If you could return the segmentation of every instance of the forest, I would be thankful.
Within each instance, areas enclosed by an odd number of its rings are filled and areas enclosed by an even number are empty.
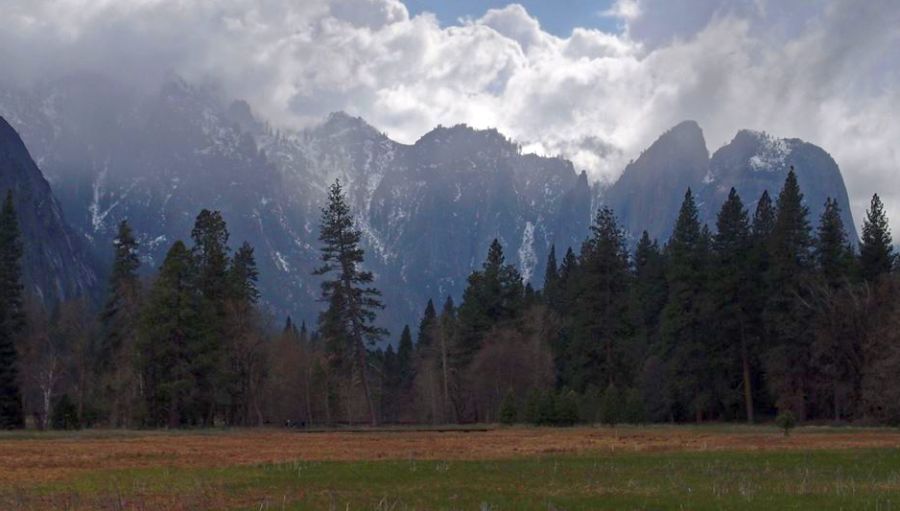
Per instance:
[[[550,425],[728,421],[765,422],[778,416],[808,423],[900,424],[900,280],[886,214],[877,194],[872,199],[859,240],[849,240],[836,200],[829,199],[815,229],[793,170],[776,197],[754,197],[752,212],[733,188],[712,226],[701,225],[694,196],[687,190],[670,239],[660,242],[644,234],[636,243],[626,238],[612,210],[601,206],[582,245],[550,250],[541,290],[526,284],[495,239],[480,269],[470,273],[462,298],[438,297],[424,305],[420,321],[392,336],[377,323],[382,304],[376,276],[366,270],[362,239],[339,182],[331,186],[320,224],[321,311],[316,326],[271,317],[258,292],[253,246],[230,247],[228,227],[219,211],[200,211],[187,244],[176,240],[153,277],[142,277],[140,248],[126,220],[120,223],[105,297],[98,306],[87,298],[65,301],[49,309],[24,291],[20,266],[22,244],[10,191],[0,212],[0,429],[161,428],[268,425],[302,427],[393,424],[524,423]]]

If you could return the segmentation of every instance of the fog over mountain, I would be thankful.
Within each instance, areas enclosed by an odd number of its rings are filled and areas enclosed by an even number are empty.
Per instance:
[[[520,145],[495,129],[479,130],[463,125],[434,128],[413,144],[399,143],[360,118],[336,111],[315,125],[301,130],[276,129],[245,102],[225,100],[216,92],[175,77],[150,94],[97,74],[78,74],[28,89],[0,88],[0,114],[17,130],[49,182],[58,201],[71,245],[85,245],[100,269],[109,265],[117,224],[125,218],[134,227],[147,273],[156,269],[174,240],[189,238],[195,215],[204,208],[221,210],[230,229],[232,248],[247,240],[256,248],[264,302],[272,313],[314,321],[319,308],[319,280],[311,275],[318,262],[318,223],[328,184],[341,179],[362,232],[368,267],[375,272],[387,306],[382,321],[394,331],[415,320],[427,300],[459,299],[470,271],[480,266],[494,237],[502,242],[508,259],[533,286],[541,288],[545,261],[552,245],[560,258],[568,246],[578,250],[599,204],[612,205],[633,242],[646,229],[662,242],[669,236],[684,192],[690,186],[698,196],[703,220],[714,226],[716,211],[733,185],[751,206],[764,189],[776,195],[790,165],[795,165],[814,222],[827,196],[838,198],[848,227],[854,224],[840,170],[824,150],[796,139],[781,140],[759,132],[740,131],[731,142],[710,154],[700,125],[688,120],[669,129],[626,168],[613,187],[598,186],[568,160],[525,153]],[[31,239],[59,243],[52,234],[37,230]],[[59,256],[81,261],[80,251]],[[66,271],[54,267],[53,272],[71,280]],[[82,288],[94,285],[82,278]]]
[[[889,0],[870,1],[784,2],[769,0],[621,0],[597,3],[597,12],[569,22],[566,30],[515,3],[448,19],[439,4],[412,10],[398,0],[352,0],[180,2],[167,0],[139,2],[11,0],[3,3],[4,29],[0,35],[1,79],[27,86],[85,71],[102,73],[143,92],[154,93],[173,73],[195,84],[208,84],[230,99],[245,99],[254,111],[280,129],[301,129],[315,125],[334,110],[366,119],[399,143],[411,144],[437,125],[451,126],[462,123],[481,129],[495,128],[538,154],[563,156],[595,181],[609,184],[663,132],[687,118],[699,122],[712,149],[723,146],[741,129],[764,131],[776,137],[796,137],[827,149],[846,174],[853,213],[859,219],[874,189],[882,193],[893,219],[900,219],[900,190],[895,184],[900,155],[893,147],[900,138],[898,79],[900,67],[900,4]]]

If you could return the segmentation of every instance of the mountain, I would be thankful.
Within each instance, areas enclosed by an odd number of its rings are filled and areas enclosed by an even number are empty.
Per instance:
[[[768,190],[774,201],[792,165],[810,212],[810,221],[815,227],[823,210],[826,199],[830,197],[836,199],[841,209],[843,222],[851,240],[857,240],[857,233],[850,209],[848,194],[839,167],[827,152],[815,145],[796,139],[785,139],[773,137],[765,133],[741,129],[731,141],[713,154],[709,166],[709,172],[700,193],[704,204],[703,210],[706,221],[714,223],[718,209],[727,197],[731,187],[736,189],[751,212],[763,191]]]
[[[93,262],[88,254],[80,237],[67,225],[59,204],[53,196],[50,186],[34,162],[18,134],[4,118],[0,117],[0,191],[12,190],[23,242],[23,277],[25,288],[46,305],[74,296],[97,296],[99,279]]]
[[[404,323],[415,323],[427,299],[460,298],[469,273],[480,266],[494,237],[503,243],[507,260],[516,265],[527,280],[540,288],[549,247],[555,244],[560,257],[569,245],[577,250],[586,235],[598,201],[613,206],[632,242],[646,229],[662,241],[669,236],[686,188],[696,192],[703,220],[711,225],[730,187],[735,186],[751,209],[764,188],[777,195],[789,165],[795,165],[814,223],[827,195],[838,198],[853,238],[855,232],[840,171],[824,150],[807,143],[744,130],[711,156],[698,123],[688,120],[667,131],[624,170],[620,179],[607,190],[599,190],[567,160],[522,153],[520,146],[495,130],[479,130],[463,125],[435,128],[410,145],[396,142],[360,118],[339,112],[304,130],[275,130],[256,117],[245,101],[223,103],[215,92],[174,78],[149,91],[134,91],[98,75],[75,75],[26,90],[0,86],[0,112],[17,128],[60,199],[49,209],[65,236],[41,238],[71,246],[70,256],[85,261],[78,247],[82,243],[107,266],[118,222],[127,218],[136,231],[147,273],[156,268],[173,241],[189,238],[194,219],[202,208],[221,210],[228,224],[233,248],[246,240],[255,247],[264,302],[276,316],[289,314],[313,323],[319,309],[319,279],[310,275],[318,263],[318,224],[328,185],[340,178],[362,231],[367,264],[384,294],[383,323],[396,334]],[[76,290],[90,286],[80,262],[69,269],[71,283],[57,287]],[[63,226],[63,213],[79,237]]]
[[[855,224],[850,210],[849,199],[839,168],[827,152],[812,144],[796,139],[780,139],[761,132],[742,130],[727,144],[710,156],[700,127],[694,121],[685,121],[667,131],[625,169],[619,180],[606,190],[603,198],[617,213],[630,239],[635,242],[645,228],[653,238],[664,240],[671,234],[685,190],[690,187],[695,194],[702,221],[714,229],[717,214],[732,187],[740,194],[751,214],[762,192],[767,190],[774,200],[779,193],[790,168],[794,167],[809,210],[811,224],[816,227],[827,197],[834,197],[841,207],[844,223],[851,240],[857,240]]]
[[[709,154],[701,128],[695,121],[685,121],[670,129],[662,135],[634,161],[628,164],[620,177],[606,192],[605,201],[616,213],[630,239],[635,243],[645,229],[653,237],[664,240],[669,237],[686,190],[690,188],[695,191],[701,187],[709,167]]]
[[[411,145],[396,143],[361,119],[342,113],[331,114],[322,124],[304,130],[276,132],[255,117],[245,102],[223,105],[214,93],[174,78],[152,93],[137,93],[96,75],[79,75],[24,91],[0,87],[0,112],[10,115],[58,193],[63,211],[106,265],[117,223],[126,217],[137,232],[146,272],[159,265],[172,241],[188,238],[194,218],[202,208],[221,210],[231,233],[232,247],[246,240],[256,248],[261,291],[273,313],[314,321],[319,309],[319,279],[310,275],[318,263],[318,223],[328,184],[341,179],[363,234],[368,263],[385,295],[384,323],[397,333],[404,323],[416,321],[427,299],[460,298],[468,273],[483,262],[492,238],[500,238],[508,259],[539,287],[549,246],[555,243],[560,250],[579,245],[588,232],[594,195],[585,173],[577,173],[569,161],[522,154],[520,148],[495,130],[476,130],[466,126],[438,127]]]

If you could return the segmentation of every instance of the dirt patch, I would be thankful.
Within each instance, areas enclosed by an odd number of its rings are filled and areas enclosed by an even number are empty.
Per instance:
[[[889,430],[839,430],[824,428],[802,429],[787,437],[770,428],[735,428],[648,427],[644,428],[507,428],[484,431],[325,432],[305,433],[283,430],[252,430],[206,434],[169,434],[151,433],[126,437],[115,435],[105,438],[100,434],[84,437],[0,439],[0,486],[19,487],[64,480],[94,470],[162,467],[201,468],[284,462],[298,460],[319,461],[394,460],[466,460],[497,459],[557,454],[604,454],[647,451],[760,450],[796,450],[900,447],[900,432]]]

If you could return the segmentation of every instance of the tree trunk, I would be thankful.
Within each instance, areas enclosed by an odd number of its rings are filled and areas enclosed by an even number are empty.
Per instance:
[[[372,426],[378,426],[378,421],[377,416],[373,401],[371,397],[367,373],[367,369],[365,347],[358,333],[358,327],[357,330],[357,361],[361,374],[361,381],[370,417],[370,422]]]
[[[448,377],[447,358],[448,360],[446,341],[446,334],[442,333],[440,337],[441,339],[441,354],[443,397],[443,409],[442,413],[444,422],[449,422],[447,411],[449,402],[449,390]]]
[[[750,370],[749,356],[743,322],[741,320],[741,350],[744,396],[747,423],[752,424],[754,421],[754,409],[752,389],[752,384]]]

